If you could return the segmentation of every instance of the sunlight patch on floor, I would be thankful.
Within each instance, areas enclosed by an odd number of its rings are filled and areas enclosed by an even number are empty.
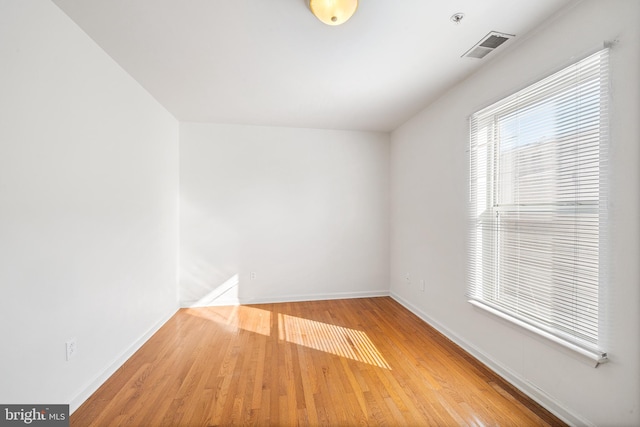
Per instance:
[[[191,315],[214,321],[220,324],[228,327],[232,330],[240,329],[268,336],[270,335],[271,321],[271,313],[270,311],[248,306],[227,306],[223,307],[212,307],[187,309],[187,312]]]
[[[283,314],[278,314],[279,339],[285,341],[361,362],[387,369],[391,369],[386,361],[369,338],[365,332],[320,322]]]

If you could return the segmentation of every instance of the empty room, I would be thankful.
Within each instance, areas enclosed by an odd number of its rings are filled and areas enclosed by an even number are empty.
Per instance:
[[[480,426],[566,425],[570,426],[640,426],[640,4],[637,0],[231,0],[0,0],[0,336],[0,425],[145,426],[305,425]]]

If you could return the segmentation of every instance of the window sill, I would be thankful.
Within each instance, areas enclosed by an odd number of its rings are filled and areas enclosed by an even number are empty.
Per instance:
[[[474,306],[486,311],[539,335],[562,346],[578,353],[592,360],[596,363],[596,369],[599,365],[608,361],[607,353],[597,350],[584,348],[554,335],[540,328],[501,311],[479,301],[473,300],[468,300],[468,302]]]

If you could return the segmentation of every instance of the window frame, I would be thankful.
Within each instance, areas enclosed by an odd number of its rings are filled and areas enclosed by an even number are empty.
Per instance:
[[[474,113],[470,118],[469,159],[470,163],[469,182],[469,197],[471,216],[469,247],[469,279],[467,293],[469,303],[556,342],[596,361],[596,365],[607,361],[607,354],[602,349],[604,308],[602,295],[606,280],[606,265],[607,189],[608,113],[608,47],[598,51],[541,80]],[[599,86],[598,95],[600,103],[598,112],[599,182],[597,201],[568,203],[545,206],[511,207],[497,203],[499,196],[500,172],[500,120],[520,111],[526,111],[549,102],[552,108],[556,108],[551,101],[565,91],[579,90],[581,84],[562,86],[549,92],[535,93],[535,89],[541,87],[568,70],[596,57],[600,68],[596,78]],[[507,302],[496,303],[496,293],[505,291],[500,275],[504,273],[500,251],[500,239],[505,237],[499,227],[505,221],[498,218],[514,212],[522,213],[528,210],[549,214],[552,218],[563,210],[574,215],[577,223],[582,216],[597,215],[598,223],[598,266],[597,289],[596,342],[592,337],[582,338],[575,332],[568,332],[559,327],[534,319],[535,315],[523,315],[519,309],[512,309]],[[485,235],[486,230],[484,224],[492,221],[496,228]],[[513,100],[524,93],[528,100],[521,104]],[[553,310],[563,311],[550,304],[552,318],[559,315]],[[484,168],[484,176],[480,171],[483,161],[487,164]],[[493,260],[489,266],[483,257],[487,257]],[[523,147],[511,147],[513,151],[524,150]],[[486,160],[479,160],[478,155],[484,156]],[[554,257],[552,248],[547,254]],[[553,275],[555,270],[551,269],[548,274]],[[480,206],[486,207],[480,214]],[[555,185],[561,180],[556,178]]]

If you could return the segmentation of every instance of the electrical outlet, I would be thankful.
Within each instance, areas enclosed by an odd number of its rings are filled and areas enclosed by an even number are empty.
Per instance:
[[[70,340],[66,342],[66,360],[69,361],[73,358],[75,357],[77,350],[77,344],[75,339],[70,339]]]
[[[424,293],[425,287],[425,281],[426,280],[422,279],[420,281],[420,291],[423,291]]]
[[[255,280],[257,276],[256,272],[250,272],[250,280]]]

